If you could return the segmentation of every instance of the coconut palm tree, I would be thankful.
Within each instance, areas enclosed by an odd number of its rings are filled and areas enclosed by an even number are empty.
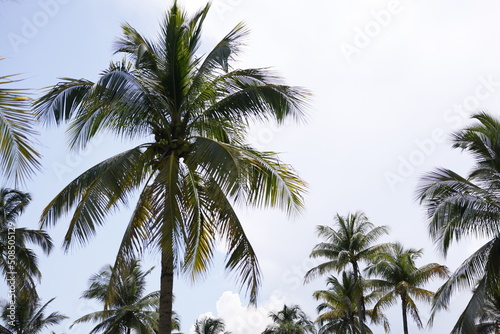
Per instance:
[[[365,314],[364,298],[362,292],[362,277],[360,267],[360,262],[369,262],[374,256],[385,249],[389,245],[385,244],[374,245],[378,238],[388,233],[388,226],[376,226],[371,223],[363,212],[358,211],[354,214],[350,213],[345,217],[341,216],[337,213],[333,227],[321,225],[317,226],[317,233],[319,237],[324,239],[324,241],[315,246],[310,255],[311,258],[325,258],[327,261],[309,270],[306,274],[305,278],[306,282],[317,276],[329,273],[333,271],[339,273],[351,266],[353,272],[354,279],[358,284],[358,305],[357,309],[360,322],[364,324]],[[364,325],[360,325],[361,334],[365,334]]]
[[[105,218],[138,191],[139,196],[118,252],[115,269],[149,247],[161,253],[160,334],[170,333],[171,328],[172,294],[174,273],[185,274],[193,280],[206,273],[213,257],[216,240],[224,239],[227,246],[226,269],[237,273],[236,278],[249,295],[251,303],[255,303],[261,279],[257,256],[233,207],[238,203],[258,207],[278,207],[291,214],[298,212],[303,206],[304,183],[288,164],[284,164],[274,152],[260,152],[245,143],[245,134],[249,122],[275,120],[280,123],[289,118],[301,118],[306,94],[303,89],[284,85],[279,78],[264,69],[233,69],[232,64],[248,31],[240,23],[210,51],[205,55],[198,54],[202,27],[210,5],[190,17],[174,2],[164,19],[159,38],[155,41],[147,39],[129,25],[123,25],[123,34],[116,44],[116,52],[125,55],[126,59],[110,65],[95,83],[84,79],[65,79],[47,92],[35,105],[37,116],[46,123],[70,122],[71,148],[82,148],[97,134],[103,132],[114,134],[122,138],[141,139],[141,144],[116,155],[92,167],[69,184],[48,205],[41,216],[41,226],[53,225],[62,216],[74,209],[64,243],[66,248],[74,242],[85,243],[104,222]]]
[[[464,177],[448,169],[440,168],[426,175],[422,180],[417,193],[418,198],[427,211],[429,234],[445,257],[452,242],[471,237],[480,237],[489,239],[486,243],[466,259],[437,291],[433,304],[433,315],[438,311],[446,308],[450,301],[453,292],[468,288],[474,291],[468,306],[462,316],[461,329],[462,333],[474,333],[475,327],[474,320],[490,294],[494,294],[500,284],[500,232],[499,228],[500,214],[500,119],[486,113],[479,113],[472,116],[475,123],[453,134],[453,147],[458,148],[471,153],[475,160],[472,170]]]
[[[100,322],[89,332],[92,334],[101,332],[105,333],[128,334],[132,333],[141,334],[150,334],[158,331],[158,317],[159,291],[157,291],[144,295],[146,286],[146,276],[149,275],[153,268],[142,272],[139,261],[135,260],[131,260],[124,269],[120,271],[119,279],[114,282],[116,291],[115,298],[106,305],[109,306],[102,311],[94,312],[86,315],[76,320],[73,325],[86,322]],[[108,265],[98,273],[92,276],[89,282],[90,286],[82,295],[83,299],[96,300],[104,304],[106,300],[106,296],[113,272],[113,267]]]
[[[34,148],[34,139],[37,134],[33,127],[35,120],[31,112],[31,103],[26,90],[17,88],[10,87],[19,80],[14,79],[16,75],[4,75],[0,77],[0,168],[3,172],[3,177],[16,182],[21,182],[28,178],[36,171],[40,169],[40,155]]]
[[[269,317],[274,323],[266,327],[262,334],[295,334],[316,333],[316,331],[313,323],[305,313],[301,309],[298,305],[289,305],[291,306],[284,305],[282,310],[275,312],[270,312]]]
[[[36,296],[35,281],[41,279],[41,273],[38,267],[38,259],[36,253],[31,249],[27,247],[28,243],[34,244],[41,247],[44,253],[49,254],[53,245],[51,238],[46,232],[39,230],[34,230],[17,227],[17,220],[31,200],[30,194],[22,192],[18,190],[6,188],[0,188],[0,271],[5,279],[15,281],[16,289],[27,289]]]
[[[225,324],[223,320],[219,318],[204,317],[196,320],[194,327],[194,334],[229,334],[231,333],[225,330]]]
[[[5,324],[0,325],[0,334],[38,334],[46,331],[47,328],[58,324],[67,317],[55,311],[46,316],[46,310],[49,305],[54,299],[53,298],[43,305],[39,302],[38,298],[26,293],[18,293],[17,296],[13,302],[8,302],[3,304],[1,310],[1,318]]]
[[[376,261],[365,269],[369,276],[377,275],[377,286],[385,292],[374,306],[375,311],[394,305],[398,298],[401,302],[404,334],[408,334],[408,321],[407,316],[409,312],[419,328],[423,328],[423,326],[415,300],[419,300],[431,303],[434,296],[434,292],[421,288],[427,283],[435,277],[446,278],[449,274],[447,267],[436,263],[431,263],[417,268],[414,261],[422,256],[424,250],[406,249],[399,243],[394,243],[388,252],[381,253],[376,256]]]
[[[329,276],[327,280],[327,290],[319,290],[314,292],[313,297],[317,300],[323,301],[317,308],[319,315],[315,322],[320,326],[318,334],[338,333],[355,334],[361,333],[361,327],[363,327],[365,333],[373,333],[371,329],[365,323],[360,321],[358,309],[359,294],[358,283],[354,273],[344,271],[340,281],[334,276]],[[365,311],[373,324],[382,324],[387,333],[390,329],[388,321],[383,313],[370,309]],[[369,303],[377,298],[377,293],[371,280],[364,280],[364,288],[372,291],[368,294],[363,293],[364,303]]]
[[[483,306],[481,314],[477,316],[475,325],[477,334],[495,334],[500,333],[500,294],[496,294],[488,297]]]
[[[500,333],[500,298],[498,293],[485,295],[484,285],[484,281],[481,281],[475,289],[473,296],[463,312],[462,312],[450,334],[464,334],[468,333],[477,334],[495,334]]]

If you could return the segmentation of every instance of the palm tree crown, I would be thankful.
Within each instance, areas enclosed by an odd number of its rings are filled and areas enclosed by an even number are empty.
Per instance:
[[[388,233],[388,226],[375,226],[370,222],[365,214],[361,212],[357,212],[344,217],[338,214],[335,216],[335,222],[332,227],[321,225],[317,226],[317,235],[325,240],[325,241],[316,245],[310,255],[313,258],[325,258],[327,261],[309,270],[306,275],[306,281],[318,276],[332,272],[342,272],[346,267],[351,266],[355,275],[360,275],[359,263],[362,261],[369,262],[374,255],[379,253],[386,245],[372,245],[376,240],[383,235]]]
[[[430,235],[445,256],[453,241],[458,241],[468,237],[485,237],[491,239],[481,247],[464,261],[437,292],[433,304],[433,313],[447,307],[453,292],[465,288],[473,288],[473,294],[470,301],[455,327],[453,333],[474,333],[476,315],[482,311],[482,307],[490,294],[495,294],[500,284],[500,232],[499,228],[500,212],[500,119],[484,113],[478,113],[472,117],[475,123],[453,134],[453,147],[469,152],[475,158],[475,164],[466,178],[448,169],[440,168],[428,174],[423,178],[418,191],[418,198],[427,211]]]
[[[73,241],[85,243],[109,213],[128,200],[137,189],[140,195],[119,249],[115,269],[148,247],[160,251],[162,259],[160,314],[160,334],[168,333],[170,329],[173,281],[174,273],[182,273],[193,279],[206,273],[212,261],[217,240],[223,239],[227,245],[226,269],[236,272],[239,283],[248,290],[251,302],[255,302],[261,278],[256,255],[233,208],[236,202],[258,207],[279,207],[291,214],[302,209],[305,185],[290,166],[281,162],[274,152],[260,152],[245,143],[246,130],[250,121],[283,121],[288,118],[301,119],[306,94],[303,89],[284,85],[278,77],[263,69],[233,69],[232,65],[247,31],[242,24],[238,25],[205,55],[198,54],[203,23],[209,10],[209,5],[190,17],[174,2],[164,19],[159,38],[155,41],[145,38],[129,25],[123,25],[123,34],[116,44],[116,52],[125,55],[124,61],[110,64],[95,83],[84,79],[66,79],[48,91],[36,104],[36,114],[47,124],[70,120],[71,148],[82,148],[99,133],[105,132],[129,139],[141,139],[143,143],[103,161],[76,178],[49,203],[42,215],[42,226],[54,224],[61,216],[74,209],[64,244],[67,248]]]
[[[46,232],[39,230],[34,230],[17,227],[17,220],[31,200],[30,194],[22,192],[18,190],[6,188],[0,188],[0,271],[5,278],[10,277],[10,273],[15,272],[16,280],[15,278],[17,290],[25,289],[29,290],[31,294],[36,295],[35,285],[35,281],[41,279],[41,273],[38,267],[38,258],[34,251],[26,246],[30,243],[40,246],[44,253],[49,254],[53,245],[51,238]]]
[[[365,333],[372,333],[372,331],[365,323],[360,321],[358,309],[360,294],[357,280],[352,272],[343,271],[340,280],[333,276],[329,276],[327,280],[327,290],[319,290],[314,292],[313,297],[317,300],[322,300],[321,304],[317,308],[319,315],[315,322],[319,324],[319,334],[337,333],[356,334],[361,333],[361,327],[363,327]],[[389,323],[382,313],[371,310],[365,310],[367,316],[371,319],[372,323],[378,324],[382,324],[387,333],[389,330]],[[372,291],[370,294],[363,295],[364,303],[369,303],[377,298],[377,293]],[[373,285],[371,280],[366,280],[363,287],[372,289]]]
[[[194,327],[194,334],[229,334],[231,333],[225,330],[225,324],[223,320],[219,318],[204,317],[196,320]]]
[[[317,276],[331,272],[340,272],[348,267],[352,268],[354,278],[357,283],[358,294],[358,316],[361,322],[360,329],[361,334],[366,334],[364,325],[365,311],[360,263],[361,261],[368,262],[387,246],[385,244],[377,245],[372,245],[376,240],[383,235],[388,233],[388,228],[385,226],[376,226],[371,223],[363,212],[358,212],[350,214],[345,217],[336,214],[334,227],[319,225],[317,229],[318,236],[322,237],[325,241],[315,246],[310,255],[313,258],[325,258],[327,261],[311,269],[306,273],[305,280],[307,281]]]
[[[77,319],[74,324],[86,322],[100,322],[90,332],[91,334],[100,332],[109,333],[125,333],[150,334],[158,331],[158,314],[157,310],[159,302],[159,291],[157,291],[144,295],[146,284],[146,276],[150,273],[153,268],[145,272],[141,270],[139,262],[135,260],[131,260],[124,270],[120,271],[119,278],[115,283],[114,288],[116,292],[114,299],[108,302],[108,308],[101,311],[94,312]],[[83,293],[82,297],[86,299],[92,299],[105,303],[107,293],[113,272],[112,266],[107,266],[90,279],[90,287]]]
[[[388,251],[378,255],[375,262],[369,266],[366,270],[369,275],[375,275],[380,278],[377,281],[377,286],[386,292],[379,300],[374,307],[374,311],[393,305],[398,298],[400,299],[402,306],[403,326],[405,334],[408,334],[407,314],[409,311],[419,328],[423,328],[422,322],[414,299],[425,301],[430,303],[434,296],[434,292],[421,288],[427,283],[435,277],[445,278],[448,274],[448,270],[445,266],[434,263],[428,264],[417,268],[414,261],[422,256],[422,250],[406,249],[399,243],[395,243]]]
[[[316,331],[313,323],[298,305],[289,305],[291,306],[284,305],[282,310],[275,312],[271,312],[269,315],[274,324],[267,326],[263,333],[264,334],[302,334],[309,333],[314,334]]]
[[[24,293],[18,293],[14,303],[14,317],[11,311],[12,305],[10,302],[4,304],[1,311],[1,317],[5,325],[0,325],[0,334],[36,334],[43,333],[47,328],[58,324],[67,317],[55,311],[46,316],[46,310],[49,305],[54,299],[54,297],[42,306],[37,297]]]

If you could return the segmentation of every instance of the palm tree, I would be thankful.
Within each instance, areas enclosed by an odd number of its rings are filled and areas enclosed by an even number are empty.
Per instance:
[[[34,148],[34,139],[37,133],[33,128],[34,122],[34,118],[30,110],[30,102],[26,90],[8,87],[16,82],[15,75],[4,75],[0,77],[0,167],[3,172],[3,176],[8,179],[12,179],[16,182],[23,181],[30,176],[36,171],[40,169],[40,155]]]
[[[465,333],[474,333],[475,327],[474,320],[489,296],[496,291],[500,283],[500,232],[498,227],[500,220],[500,119],[484,113],[478,113],[472,117],[475,123],[453,134],[453,147],[467,151],[475,157],[475,164],[469,174],[464,177],[448,169],[440,168],[428,174],[424,177],[418,190],[418,198],[427,211],[430,235],[445,256],[453,241],[458,241],[468,237],[485,237],[489,240],[463,262],[437,292],[433,304],[432,315],[448,306],[453,292],[469,287],[475,287],[469,304],[461,317],[460,330]]]
[[[325,258],[327,261],[311,269],[306,273],[305,278],[306,282],[313,278],[333,271],[338,273],[350,266],[353,272],[354,279],[358,284],[358,316],[362,325],[360,327],[361,334],[365,334],[364,324],[365,314],[364,298],[362,292],[362,278],[360,268],[360,262],[368,262],[377,254],[383,251],[387,246],[387,244],[373,245],[377,239],[388,232],[388,226],[374,226],[363,212],[357,212],[353,214],[349,213],[346,217],[341,216],[337,213],[333,227],[321,225],[317,226],[317,235],[326,240],[316,245],[310,255],[311,258]]]
[[[40,280],[41,276],[38,266],[38,260],[37,256],[33,250],[27,247],[27,243],[31,243],[40,246],[44,253],[49,254],[53,246],[51,238],[46,232],[39,230],[34,230],[17,227],[17,220],[31,200],[31,196],[27,193],[22,192],[18,190],[6,188],[0,188],[0,270],[5,279],[11,280],[13,274],[15,279],[17,289],[28,289],[32,294],[36,295],[35,284],[35,280]]]
[[[231,333],[225,330],[225,324],[223,320],[218,318],[204,317],[196,320],[194,328],[194,334],[229,334]]]
[[[282,310],[275,312],[270,312],[269,317],[274,323],[266,327],[262,334],[302,334],[309,333],[314,334],[316,331],[313,323],[305,313],[301,309],[298,305],[289,305],[291,306],[284,305]]]
[[[500,294],[496,294],[493,296],[489,296],[485,302],[481,314],[477,316],[476,323],[475,322],[476,329],[477,334],[495,334],[500,333]]]
[[[244,138],[249,122],[274,119],[281,122],[290,117],[301,118],[304,101],[307,95],[303,89],[283,85],[278,78],[264,69],[244,69],[232,70],[231,65],[247,32],[240,23],[205,56],[197,55],[203,23],[211,5],[208,5],[190,18],[175,2],[166,15],[158,41],[148,40],[129,25],[123,25],[123,35],[116,44],[116,52],[124,54],[129,59],[110,65],[95,83],[82,79],[65,79],[50,90],[36,104],[36,114],[46,123],[70,121],[71,148],[82,148],[99,132],[113,133],[123,138],[142,139],[143,143],[103,161],[76,178],[49,203],[41,216],[41,226],[53,225],[62,216],[75,208],[64,242],[66,248],[75,240],[84,244],[109,213],[128,200],[130,195],[139,191],[139,197],[121,243],[114,268],[118,268],[148,247],[161,252],[160,334],[169,333],[171,329],[173,280],[175,273],[185,274],[193,280],[203,275],[209,268],[217,240],[223,239],[227,245],[226,269],[237,273],[237,280],[250,296],[250,302],[255,303],[261,279],[257,257],[232,206],[237,203],[258,207],[279,207],[290,214],[298,212],[303,206],[304,183],[287,164],[282,163],[274,152],[260,152],[245,143]]]
[[[59,324],[63,320],[68,318],[58,312],[53,312],[47,316],[45,313],[48,306],[54,299],[53,298],[43,305],[39,302],[38,298],[34,298],[28,294],[18,293],[16,298],[12,303],[8,302],[3,305],[1,311],[1,317],[5,325],[0,325],[0,334],[38,334],[46,331],[46,328]]]
[[[329,276],[327,280],[328,289],[315,291],[313,295],[317,300],[322,300],[322,302],[317,308],[319,315],[315,322],[320,326],[318,334],[338,333],[355,334],[361,333],[361,327],[363,327],[365,333],[372,333],[371,329],[363,322],[360,321],[358,309],[359,292],[357,279],[353,273],[344,271],[340,282],[335,276]],[[370,309],[365,311],[372,323],[383,325],[386,332],[389,332],[389,323],[383,314]],[[374,291],[364,296],[364,303],[368,303],[377,298],[377,294],[374,289],[374,286],[371,280],[364,280],[364,287]]]
[[[423,328],[422,322],[416,305],[415,300],[419,300],[431,303],[434,296],[434,292],[421,288],[424,285],[435,277],[445,278],[448,274],[448,270],[445,266],[435,263],[431,263],[417,268],[414,261],[422,256],[423,250],[410,249],[406,249],[399,243],[394,243],[388,252],[378,254],[376,258],[376,262],[365,268],[369,276],[375,275],[379,278],[377,281],[378,287],[384,289],[384,294],[374,306],[376,312],[380,309],[393,305],[399,297],[401,302],[404,334],[408,334],[408,325],[407,314],[410,313],[419,328]]]
[[[114,283],[116,292],[115,297],[112,301],[108,302],[108,307],[101,311],[94,312],[86,315],[76,320],[73,325],[85,322],[100,322],[89,332],[92,334],[100,332],[109,333],[123,333],[150,334],[158,331],[158,317],[159,291],[157,291],[144,295],[146,286],[146,276],[149,275],[153,268],[145,272],[141,270],[140,263],[136,260],[131,260],[124,269],[120,273],[119,279]],[[110,284],[113,271],[113,267],[108,265],[99,272],[91,277],[90,281],[90,287],[83,293],[82,297],[86,299],[96,300],[104,304],[106,300],[106,294]]]

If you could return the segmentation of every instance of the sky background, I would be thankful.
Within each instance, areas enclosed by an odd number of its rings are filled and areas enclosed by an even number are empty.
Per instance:
[[[468,239],[452,247],[446,259],[437,252],[428,235],[424,213],[415,200],[415,191],[421,176],[436,167],[446,167],[463,174],[471,168],[471,157],[450,148],[450,133],[467,125],[471,112],[488,111],[496,115],[500,110],[500,19],[500,3],[496,1],[365,0],[351,1],[214,0],[204,27],[203,43],[199,53],[206,52],[239,22],[244,21],[251,32],[236,68],[270,67],[283,76],[288,84],[303,86],[312,93],[307,123],[282,127],[271,124],[255,126],[249,139],[258,149],[282,152],[281,158],[292,165],[309,185],[305,212],[292,220],[277,211],[239,208],[245,229],[259,257],[264,278],[257,308],[247,308],[247,300],[223,269],[223,254],[218,255],[206,280],[192,284],[181,277],[175,281],[175,309],[181,317],[182,331],[186,334],[199,315],[206,314],[222,317],[233,333],[260,333],[268,323],[267,314],[280,309],[284,302],[298,304],[314,319],[317,302],[312,298],[313,291],[324,288],[324,277],[303,286],[303,275],[315,264],[307,256],[318,241],[314,226],[331,224],[336,213],[343,215],[362,209],[375,225],[389,225],[391,233],[379,241],[398,241],[409,247],[425,249],[417,265],[438,261],[453,270],[482,242]],[[41,95],[40,88],[56,84],[59,77],[95,79],[113,58],[113,43],[120,34],[120,25],[126,21],[144,35],[154,39],[159,29],[159,24],[172,1],[144,0],[38,0],[0,1],[0,57],[1,75],[19,73],[23,81],[12,86],[32,89],[33,98]],[[113,260],[130,210],[124,209],[112,217],[87,246],[74,248],[65,254],[60,248],[68,219],[63,219],[49,231],[57,247],[49,257],[41,256],[40,263],[43,277],[38,291],[44,301],[57,297],[50,307],[71,317],[54,329],[58,333],[86,334],[91,326],[69,327],[76,318],[100,308],[79,298],[91,275]],[[99,138],[83,152],[69,152],[65,146],[64,128],[43,129],[40,139],[44,170],[22,189],[32,194],[34,200],[19,221],[20,226],[36,227],[43,207],[70,181],[92,165],[132,145],[112,138]],[[448,333],[466,303],[468,294],[454,295],[449,312],[439,313],[432,328],[419,331],[411,322],[411,333]],[[399,305],[387,310],[393,333],[402,333]],[[204,0],[179,1],[192,13],[204,5]],[[159,289],[159,272],[156,268],[150,276],[149,291]],[[144,260],[144,267],[159,266],[159,256],[150,253]],[[419,303],[424,323],[429,318],[428,307]],[[443,281],[437,281],[427,287],[434,291]]]

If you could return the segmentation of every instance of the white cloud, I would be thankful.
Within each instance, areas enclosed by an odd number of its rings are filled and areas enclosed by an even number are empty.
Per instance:
[[[217,315],[215,316],[210,312],[205,313],[200,315],[198,318],[205,317],[215,317],[223,319],[226,325],[226,330],[235,333],[248,334],[261,332],[271,323],[268,317],[269,312],[275,312],[283,307],[284,301],[280,296],[276,295],[271,296],[267,302],[261,306],[257,307],[245,307],[242,302],[238,293],[230,291],[225,291],[217,301],[216,306]],[[190,333],[193,334],[193,327],[191,327]]]

